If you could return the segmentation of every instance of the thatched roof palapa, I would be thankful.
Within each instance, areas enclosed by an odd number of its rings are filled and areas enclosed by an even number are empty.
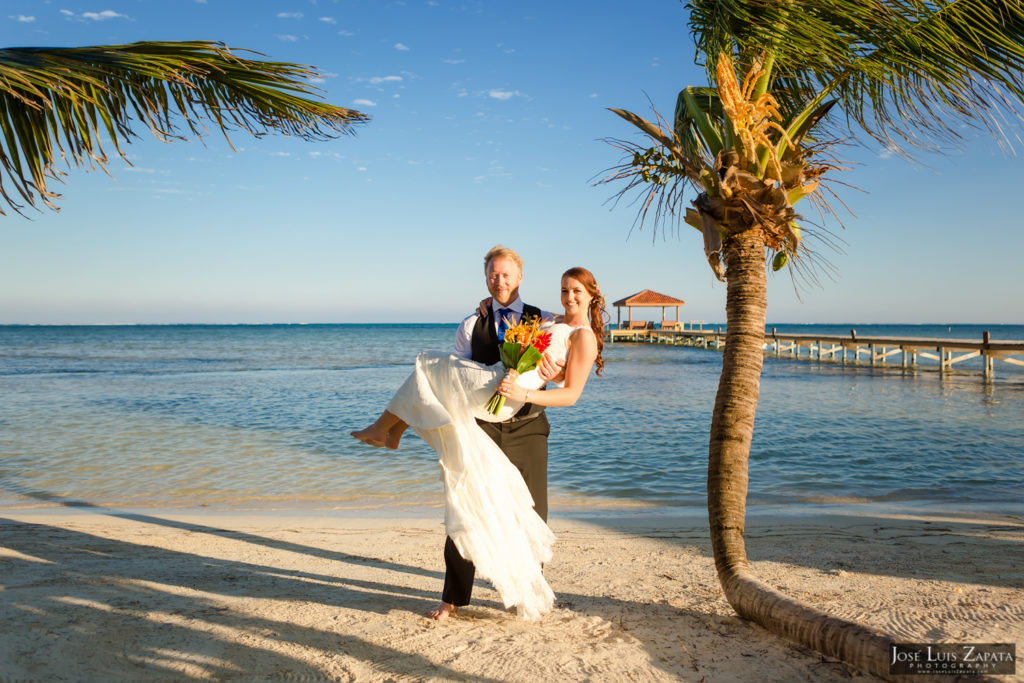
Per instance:
[[[633,306],[640,307],[683,306],[686,302],[680,299],[659,293],[649,289],[645,289],[637,293],[614,302],[613,305],[617,307],[628,307]]]
[[[666,308],[675,307],[675,320],[679,321],[679,308],[687,302],[683,300],[646,289],[632,295],[616,301],[612,305],[616,307],[618,321],[621,326],[621,307],[627,307],[627,321],[632,321],[632,307],[660,307],[662,311],[662,322],[666,321]]]

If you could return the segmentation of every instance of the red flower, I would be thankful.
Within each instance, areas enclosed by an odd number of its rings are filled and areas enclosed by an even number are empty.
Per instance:
[[[551,342],[551,332],[546,332],[541,334],[533,340],[532,344],[539,352],[543,353],[549,346]]]

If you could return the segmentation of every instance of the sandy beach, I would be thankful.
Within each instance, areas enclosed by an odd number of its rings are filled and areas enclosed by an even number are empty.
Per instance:
[[[411,517],[329,513],[128,512],[123,510],[54,508],[0,511],[0,680],[317,679],[368,681],[415,680],[534,681],[568,680],[629,681],[822,681],[875,680],[815,653],[790,644],[735,616],[719,590],[703,515],[673,516],[635,513],[571,519],[552,513],[552,526],[559,537],[555,557],[545,572],[557,596],[557,608],[538,623],[523,622],[504,610],[488,583],[478,580],[474,603],[444,624],[422,617],[437,602],[442,580],[440,513]],[[823,510],[807,506],[785,510],[752,510],[748,524],[748,552],[760,576],[785,591],[839,615],[875,625],[908,642],[1012,642],[1024,646],[1024,521],[1020,517],[958,513],[892,514],[855,506]]]

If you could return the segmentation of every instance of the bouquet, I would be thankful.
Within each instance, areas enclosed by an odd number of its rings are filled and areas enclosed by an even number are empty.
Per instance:
[[[540,328],[541,322],[539,317],[534,317],[528,320],[524,317],[518,324],[513,325],[506,319],[509,324],[502,344],[498,347],[503,367],[516,370],[519,374],[535,369],[551,340],[551,332],[541,332]],[[497,415],[504,405],[506,397],[495,391],[485,407],[492,415]]]

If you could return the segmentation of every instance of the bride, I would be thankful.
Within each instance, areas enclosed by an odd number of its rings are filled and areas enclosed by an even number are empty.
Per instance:
[[[534,510],[532,498],[518,470],[475,420],[494,422],[506,421],[527,402],[541,406],[572,406],[579,398],[595,363],[599,375],[602,369],[604,302],[593,275],[586,269],[577,267],[568,269],[561,277],[561,300],[565,315],[545,328],[553,336],[545,354],[557,362],[564,361],[564,381],[559,388],[540,390],[544,383],[536,369],[520,374],[499,364],[488,366],[441,352],[424,352],[417,357],[415,369],[394,396],[381,416],[370,426],[350,434],[369,445],[396,449],[406,428],[410,427],[438,453],[445,493],[445,527],[461,556],[474,563],[480,574],[491,581],[506,607],[516,606],[518,615],[526,619],[537,619],[552,608],[554,596],[540,569],[550,558],[555,536]],[[507,399],[498,415],[491,415],[484,407],[495,390]],[[442,602],[435,612],[453,613],[455,606]]]

